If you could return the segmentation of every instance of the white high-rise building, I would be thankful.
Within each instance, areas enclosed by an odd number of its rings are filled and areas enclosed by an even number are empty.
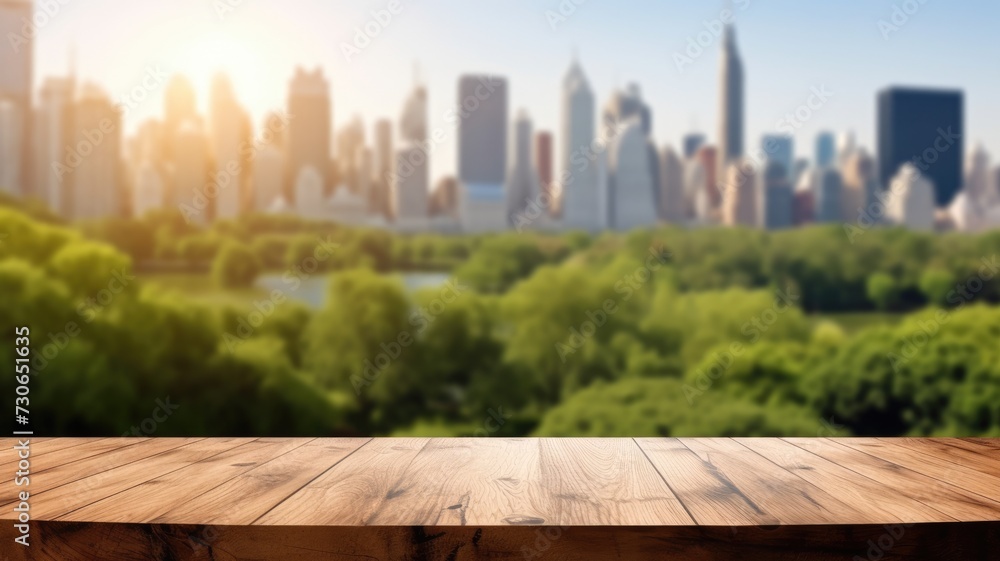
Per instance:
[[[611,146],[609,158],[610,206],[609,220],[611,228],[622,231],[654,225],[658,222],[656,199],[654,192],[659,186],[655,184],[652,172],[653,164],[650,157],[652,152],[641,119],[633,117],[626,124],[624,129],[614,141]]]
[[[964,191],[973,204],[993,204],[1000,201],[996,201],[996,194],[992,188],[992,181],[989,156],[981,144],[977,144],[968,157],[966,162]]]
[[[667,222],[676,223],[684,223],[686,216],[684,181],[684,166],[679,156],[670,146],[663,150],[660,162],[661,169],[660,180],[660,217]]]
[[[708,171],[702,163],[696,160],[690,160],[686,163],[684,172],[685,198],[685,218],[695,224],[708,224],[713,223],[711,195],[707,187],[707,181]]]
[[[563,81],[562,118],[562,129],[561,176],[557,180],[560,184],[563,223],[567,228],[594,231],[601,229],[604,225],[599,187],[599,162],[592,149],[595,139],[595,99],[587,80],[578,62],[574,61]]]
[[[283,151],[280,147],[270,144],[262,146],[256,153],[253,166],[253,183],[254,207],[259,211],[264,211],[270,208],[279,198],[283,198],[283,187],[285,175],[285,156]]]
[[[732,162],[729,166],[725,180],[725,191],[722,205],[723,223],[729,226],[739,226],[752,227],[758,224],[757,212],[758,208],[758,175],[755,164],[751,160],[742,159]]]
[[[887,206],[887,218],[894,223],[915,230],[930,231],[934,229],[935,221],[935,199],[933,183],[921,174],[919,170],[911,163],[905,163],[892,181]]]

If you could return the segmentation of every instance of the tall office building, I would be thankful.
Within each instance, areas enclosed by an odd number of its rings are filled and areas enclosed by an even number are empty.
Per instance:
[[[287,154],[284,135],[276,131],[271,135],[261,134],[263,142],[259,145],[254,155],[252,166],[252,190],[253,208],[259,212],[265,212],[281,201],[287,201],[285,190]],[[266,131],[277,129],[274,125],[280,117],[271,113],[265,120],[262,130]]]
[[[720,159],[718,150],[713,146],[702,146],[695,155],[695,160],[700,163],[704,170],[704,185],[702,189],[706,198],[709,212],[712,213],[719,209],[722,201],[722,194],[723,186],[719,184],[721,183],[726,175],[718,173],[718,163]]]
[[[683,137],[683,157],[687,160],[693,158],[699,149],[705,144],[706,140],[705,135],[698,133],[689,133]]]
[[[848,157],[844,164],[843,178],[844,190],[842,204],[842,216],[845,221],[856,221],[859,215],[866,214],[871,214],[870,207],[875,201],[879,190],[876,164],[874,160],[865,150],[857,150]]]
[[[540,190],[547,195],[549,203],[549,212],[554,211],[553,190],[553,139],[551,133],[545,131],[541,131],[535,134],[534,140],[533,163],[538,175],[538,182]]]
[[[519,215],[531,204],[535,202],[540,191],[537,172],[533,166],[532,150],[533,128],[531,120],[525,111],[521,109],[513,126],[513,147],[512,156],[507,176],[508,214],[512,225],[517,225],[519,221]]]
[[[0,98],[0,192],[17,197],[24,195],[22,175],[23,149],[23,131],[26,127],[24,116],[20,105],[13,100]]]
[[[294,208],[297,215],[310,220],[321,220],[327,216],[327,198],[325,194],[325,181],[322,171],[312,166],[306,166],[300,170],[296,177],[294,189]],[[340,187],[337,191],[344,191],[344,187]]]
[[[843,199],[843,180],[840,172],[833,168],[827,168],[818,172],[818,183],[816,192],[816,221],[821,222],[837,222],[842,220]]]
[[[594,95],[579,63],[574,60],[563,81],[562,91],[561,168],[561,199],[562,221],[566,228],[596,231],[603,227],[604,222],[601,218],[601,198],[598,181],[598,171],[599,163],[596,158],[590,157],[593,153],[591,148],[596,138],[595,116],[596,112]]]
[[[73,111],[74,116],[69,145],[75,148],[75,156],[68,156],[63,163],[73,169],[63,177],[70,179],[69,216],[75,220],[94,219],[121,216],[123,212],[121,114],[107,94],[95,86],[85,85],[81,90]]]
[[[815,151],[815,166],[819,169],[823,169],[835,166],[837,158],[836,139],[833,133],[829,132],[821,132],[816,136]]]
[[[685,217],[696,224],[710,224],[713,220],[713,205],[707,187],[707,179],[708,173],[703,163],[696,158],[686,163],[684,170],[685,196]]]
[[[286,194],[290,197],[294,196],[292,187],[297,183],[300,173],[307,167],[319,174],[325,191],[330,184],[331,154],[332,107],[329,85],[320,68],[310,72],[298,67],[290,83],[288,103],[288,113],[290,117],[287,139]]]
[[[723,198],[722,211],[723,223],[728,226],[735,226],[752,227],[758,224],[757,212],[758,208],[757,193],[758,195],[756,165],[748,159],[742,159],[731,163],[726,176],[726,188]]]
[[[352,120],[340,129],[336,136],[336,154],[337,184],[345,185],[354,193],[360,192],[359,183],[361,179],[356,166],[358,150],[365,145],[365,131],[363,122],[360,116],[355,116]]]
[[[166,193],[166,185],[162,170],[152,158],[144,160],[136,169],[133,181],[133,191],[131,213],[133,217],[139,218],[150,212],[163,208],[164,200]]]
[[[35,115],[34,130],[35,152],[35,168],[34,179],[36,196],[47,204],[49,209],[58,214],[65,216],[69,210],[68,206],[66,185],[53,165],[54,162],[60,162],[64,157],[72,122],[72,111],[76,86],[74,78],[47,78],[43,84],[39,94],[39,105]]]
[[[190,221],[202,224],[208,223],[211,201],[202,209],[197,205],[206,189],[212,174],[212,166],[209,139],[201,119],[190,119],[182,124],[175,134],[176,144],[174,148],[172,167],[173,171],[169,198],[169,208],[180,209]]]
[[[964,153],[964,97],[962,92],[899,88],[890,88],[878,93],[878,151],[880,184],[888,185],[904,163],[916,163],[922,176],[930,180],[935,189],[935,200],[938,207],[947,207],[962,185],[962,161]]]
[[[981,144],[977,144],[968,156],[965,169],[964,192],[970,197],[970,202],[988,204],[996,203],[996,198],[992,188],[991,170],[989,156]]]
[[[246,205],[248,184],[251,176],[251,163],[241,149],[243,143],[252,141],[252,134],[248,114],[239,104],[229,78],[222,73],[213,78],[210,97],[210,126],[212,157],[216,182],[220,187],[215,203],[215,219],[232,219],[241,214]]]
[[[732,25],[725,26],[720,68],[720,110],[718,158],[716,164],[716,177],[722,178],[730,164],[744,155],[744,74],[742,62],[736,44],[735,31]]]
[[[34,39],[37,33],[25,34],[23,30],[29,27],[26,23],[32,20],[34,3],[28,0],[0,0],[0,39],[4,43],[0,50],[0,100],[5,106],[3,120],[0,124],[0,137],[13,138],[17,141],[0,153],[0,164],[6,177],[0,189],[7,189],[16,194],[27,194],[31,192],[32,140],[32,129],[31,125],[33,73]]]
[[[603,122],[605,138],[612,139],[619,128],[618,125],[624,125],[633,118],[637,118],[641,125],[642,132],[648,137],[652,134],[652,113],[650,107],[643,101],[639,84],[632,83],[623,91],[618,90],[614,92],[603,110]]]
[[[651,150],[641,117],[637,115],[626,122],[624,129],[615,139],[611,145],[608,159],[609,193],[609,224],[612,229],[623,231],[655,225],[658,221],[655,191],[660,188],[651,171],[656,162],[650,160],[650,155],[656,151]]]
[[[176,158],[174,153],[180,143],[178,136],[181,129],[185,124],[198,119],[196,99],[196,95],[193,85],[184,75],[174,75],[166,86],[164,98],[164,129],[163,133],[164,143],[163,158],[170,163]]]
[[[761,145],[764,155],[764,160],[763,167],[766,171],[771,163],[777,163],[781,165],[790,183],[794,178],[792,175],[794,164],[794,142],[792,137],[787,135],[765,135],[762,139]]]
[[[794,223],[794,192],[788,177],[788,172],[778,160],[768,163],[763,175],[763,199],[760,203],[760,223],[765,229],[772,230],[784,229],[792,227]]]
[[[406,231],[422,231],[428,228],[430,187],[430,156],[427,149],[428,141],[428,113],[427,90],[422,86],[417,84],[404,105],[399,125],[401,144],[395,166],[395,182],[392,188],[394,195],[397,228]]]
[[[497,231],[507,229],[507,201],[505,192],[508,140],[507,135],[508,109],[507,80],[501,77],[486,75],[465,75],[460,78],[458,92],[458,106],[461,113],[458,128],[458,178],[461,185],[461,214],[464,230],[469,231]]]
[[[673,223],[683,223],[686,218],[686,211],[684,181],[684,165],[677,153],[671,147],[665,147],[660,158],[660,180],[659,215],[661,219]]]
[[[898,173],[891,181],[886,213],[887,218],[892,222],[910,229],[926,231],[934,230],[936,204],[934,185],[913,163],[907,163],[902,165]]]
[[[819,179],[821,171],[817,169],[807,167],[800,173],[794,190],[793,221],[794,225],[798,226],[810,223],[814,221],[816,217],[817,193],[819,189]]]
[[[388,119],[380,119],[374,124],[373,181],[368,203],[369,212],[388,218],[392,216],[392,208],[393,202],[391,196],[392,180],[395,158],[393,144],[393,122]]]

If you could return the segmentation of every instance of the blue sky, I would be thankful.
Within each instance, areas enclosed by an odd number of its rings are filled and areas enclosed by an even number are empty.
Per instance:
[[[315,0],[174,0],[167,2],[140,2],[121,0],[71,0],[39,33],[36,56],[37,78],[64,73],[71,45],[76,45],[79,75],[102,84],[114,97],[138,85],[150,65],[188,74],[200,89],[203,110],[211,73],[224,68],[231,75],[240,97],[259,123],[264,112],[284,106],[288,81],[296,64],[322,65],[333,85],[335,127],[360,114],[368,126],[378,117],[398,118],[417,62],[430,93],[431,126],[446,129],[445,141],[435,147],[432,172],[435,178],[455,170],[454,132],[444,117],[455,101],[458,75],[468,72],[497,73],[510,79],[512,116],[522,106],[533,116],[537,128],[559,131],[560,81],[576,49],[601,106],[615,87],[637,81],[654,113],[654,135],[658,144],[678,145],[682,135],[695,129],[715,137],[719,40],[711,36],[706,51],[679,71],[674,58],[723,11],[724,2],[664,0],[562,0],[576,9],[553,27],[546,12],[560,12],[560,0],[397,0],[402,9],[350,63],[342,52],[343,44],[353,42],[356,28],[372,21],[371,11],[387,7],[389,0],[338,2]],[[824,86],[835,94],[796,133],[797,154],[810,153],[817,130],[854,131],[862,145],[873,146],[876,91],[890,84],[961,88],[966,92],[968,143],[982,141],[993,153],[1000,153],[1000,42],[996,37],[1000,14],[1000,3],[983,0],[909,0],[918,9],[886,40],[878,25],[906,3],[901,0],[733,0],[738,42],[747,75],[747,146],[757,146],[761,134],[774,130],[782,117],[807,101],[812,87]],[[129,113],[129,129],[163,111],[159,89]],[[218,5],[238,4],[220,18]]]

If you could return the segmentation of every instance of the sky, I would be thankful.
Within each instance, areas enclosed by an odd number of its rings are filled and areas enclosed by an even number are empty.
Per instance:
[[[370,143],[374,120],[387,117],[397,120],[417,74],[429,90],[431,130],[443,129],[445,140],[433,146],[432,177],[455,173],[456,163],[455,129],[445,117],[456,102],[458,77],[465,73],[497,74],[509,79],[511,116],[526,108],[538,130],[560,131],[561,80],[576,52],[601,107],[615,89],[635,81],[653,112],[655,143],[677,147],[687,132],[702,132],[716,139],[720,37],[716,30],[726,2],[676,0],[380,0],[332,2],[328,0],[69,0],[37,31],[35,80],[66,74],[72,57],[80,79],[98,83],[116,99],[140,86],[149,71],[187,74],[199,90],[200,111],[206,111],[211,76],[221,70],[230,75],[240,99],[258,126],[267,112],[285,108],[288,83],[296,66],[321,66],[331,82],[335,129],[357,115],[364,119]],[[795,128],[796,156],[811,157],[817,131],[850,132],[868,149],[874,146],[876,93],[890,84],[962,89],[966,94],[967,147],[981,141],[994,155],[1000,153],[1000,41],[996,40],[1000,3],[988,0],[732,0],[732,11],[746,75],[746,146],[758,147],[761,135],[782,128],[781,119],[808,102],[814,87],[833,94]],[[126,116],[126,129],[133,132],[144,119],[162,117],[164,82],[153,88]],[[367,45],[356,41],[359,27],[378,30]],[[397,9],[383,27],[373,14],[392,5]],[[343,50],[353,43],[359,50],[348,57]],[[701,42],[702,52],[688,48]]]

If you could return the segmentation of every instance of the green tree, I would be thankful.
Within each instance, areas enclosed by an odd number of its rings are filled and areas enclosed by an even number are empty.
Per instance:
[[[251,286],[261,271],[260,261],[255,253],[246,245],[235,242],[229,242],[224,245],[213,263],[212,272],[213,277],[220,286],[228,288],[242,288]]]

